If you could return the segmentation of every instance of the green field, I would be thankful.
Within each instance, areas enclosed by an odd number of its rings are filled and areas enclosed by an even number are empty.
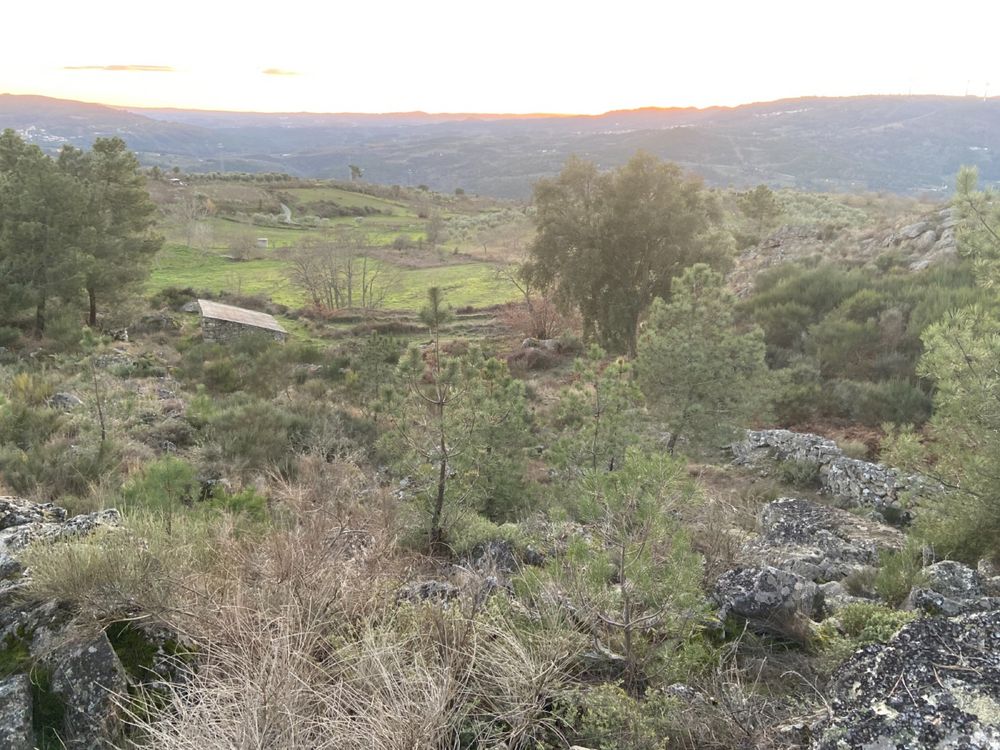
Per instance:
[[[231,261],[215,253],[207,253],[180,245],[168,245],[158,254],[147,289],[151,294],[172,286],[207,291],[266,295],[275,302],[293,307],[301,307],[305,302],[305,296],[291,284],[287,277],[288,262],[279,258],[267,258],[242,262]],[[485,263],[472,262],[438,267],[399,270],[397,282],[387,297],[385,307],[392,310],[416,310],[423,304],[427,288],[435,285],[444,289],[448,303],[456,307],[471,306],[481,307],[516,299],[518,292],[511,284],[495,279],[495,266]]]
[[[346,208],[359,208],[399,215],[415,215],[405,203],[392,201],[361,193],[330,187],[312,187],[310,188],[292,188],[281,191],[292,196],[303,206],[313,203],[329,201]]]

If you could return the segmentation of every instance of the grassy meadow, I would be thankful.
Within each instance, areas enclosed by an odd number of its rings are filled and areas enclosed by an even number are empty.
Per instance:
[[[525,242],[530,226],[523,216],[504,204],[477,200],[463,200],[410,189],[396,200],[325,184],[265,187],[251,183],[205,180],[183,189],[153,189],[152,194],[161,208],[160,229],[167,241],[156,259],[146,290],[150,295],[176,286],[219,295],[256,295],[293,309],[307,305],[306,294],[288,278],[295,248],[346,243],[364,248],[391,280],[382,309],[391,312],[415,311],[423,304],[428,286],[440,286],[453,307],[483,307],[516,299],[519,291],[496,275],[497,262],[509,260]],[[291,207],[294,226],[253,224],[260,217],[276,217],[282,203]],[[367,215],[320,218],[311,211],[331,207],[367,211]],[[431,215],[443,220],[445,229],[434,246],[426,242]],[[197,199],[211,207],[202,216],[185,215],[180,206]],[[267,249],[254,247],[258,238],[267,238]],[[291,319],[284,320],[295,335],[299,329]]]

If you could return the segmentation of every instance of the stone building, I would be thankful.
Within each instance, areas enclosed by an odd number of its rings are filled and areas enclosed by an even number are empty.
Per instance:
[[[280,341],[286,340],[288,334],[282,326],[269,314],[199,299],[198,304],[201,316],[201,323],[204,339],[214,341],[229,341],[243,335],[254,333],[265,333]]]

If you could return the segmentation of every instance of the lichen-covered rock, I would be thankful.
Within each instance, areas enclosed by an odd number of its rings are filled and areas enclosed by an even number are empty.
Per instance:
[[[755,568],[739,568],[725,572],[717,581],[713,590],[713,597],[719,606],[722,620],[733,614],[750,621],[766,629],[786,631],[790,623],[803,618],[812,619],[822,611],[822,596],[816,584],[794,573],[769,566]]]
[[[961,563],[954,561],[941,561],[923,569],[922,573],[923,581],[912,589],[904,604],[904,608],[920,611],[927,614],[953,616],[962,614],[1000,609],[1000,598],[990,594],[978,572]]]
[[[953,618],[925,618],[906,625],[889,643],[865,646],[838,669],[831,685],[831,717],[822,724],[812,745],[813,750],[889,750],[919,748],[943,750],[1000,748],[1000,609]]]
[[[759,515],[759,535],[745,544],[740,558],[748,564],[767,565],[791,572],[818,583],[841,580],[860,568],[877,565],[881,552],[903,548],[904,536],[894,528],[858,517],[844,510],[801,499],[781,498],[766,505]]]
[[[112,748],[119,729],[115,698],[125,694],[126,686],[125,672],[106,635],[102,633],[87,641],[66,646],[56,651],[51,658],[53,668],[51,686],[53,692],[62,698],[66,706],[64,722],[64,740],[68,750],[90,750],[96,748]]]
[[[6,528],[0,528],[0,551],[12,556],[32,542],[39,541],[52,541],[82,536],[91,533],[100,527],[118,527],[121,523],[121,515],[116,509],[109,509],[81,515],[65,520],[65,510],[45,504],[53,513],[61,511],[62,519],[49,521],[41,520],[28,520]]]
[[[0,498],[0,530],[7,529],[31,523],[59,523],[65,520],[66,511],[50,503],[41,504],[18,498],[5,496]]]
[[[904,475],[895,469],[845,456],[834,441],[813,434],[792,432],[787,430],[749,430],[743,440],[732,445],[732,451],[737,464],[754,465],[767,460],[794,460],[813,464],[819,467],[820,480],[823,490],[839,500],[852,506],[872,508],[892,522],[907,523],[911,515],[904,502],[904,494],[928,495],[938,491],[937,485],[917,475]]]
[[[497,574],[508,575],[516,571],[519,567],[518,555],[514,545],[504,539],[492,539],[480,543],[474,546],[465,559],[466,565],[472,570],[485,574]]]
[[[32,750],[35,746],[32,725],[32,699],[28,675],[20,674],[0,680],[0,747],[4,750]]]
[[[52,395],[47,402],[50,407],[65,411],[69,411],[80,406],[84,403],[79,397],[74,394],[65,392],[59,392]]]
[[[834,615],[846,606],[853,604],[866,603],[870,603],[870,599],[853,595],[838,581],[830,581],[819,586],[820,593],[822,594],[824,611],[827,615]]]
[[[978,572],[957,561],[945,560],[933,564],[925,568],[922,572],[928,588],[947,597],[960,600],[977,598],[983,595],[981,579]]]
[[[0,551],[0,581],[16,578],[22,574],[23,570],[23,566],[15,559],[4,552]]]

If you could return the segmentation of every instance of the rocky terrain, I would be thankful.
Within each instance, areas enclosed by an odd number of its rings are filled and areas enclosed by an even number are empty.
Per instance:
[[[0,746],[6,750],[29,750],[56,737],[68,748],[88,749],[106,747],[117,733],[117,703],[127,692],[127,675],[106,633],[83,633],[75,631],[71,615],[58,601],[38,601],[30,597],[31,567],[25,567],[23,557],[30,546],[68,540],[96,533],[115,533],[121,518],[116,510],[107,510],[68,518],[65,510],[51,504],[39,504],[12,497],[0,497]]]
[[[777,461],[808,461],[819,465],[826,502],[785,496],[764,504],[759,513],[757,530],[743,541],[732,569],[719,576],[711,590],[719,623],[736,622],[766,637],[810,642],[849,629],[852,615],[882,601],[866,582],[886,553],[898,553],[906,547],[907,490],[924,483],[888,467],[847,458],[833,442],[817,436],[776,430],[750,432],[733,449],[737,463],[759,473]],[[1000,572],[984,561],[977,571],[954,561],[935,561],[928,550],[923,570],[900,608],[902,628],[855,651],[836,669],[824,694],[826,710],[798,722],[800,739],[787,746],[819,750],[903,748],[1000,748]],[[0,505],[0,748],[28,750],[47,737],[56,737],[69,748],[115,747],[121,703],[139,682],[120,628],[80,632],[58,601],[39,601],[29,596],[32,576],[29,553],[33,546],[95,534],[117,534],[120,516],[114,509],[69,518],[60,507],[4,496]],[[546,533],[551,549],[519,549],[501,540],[480,546],[437,578],[417,579],[398,588],[396,601],[457,608],[467,597],[482,603],[494,596],[511,597],[509,578],[522,566],[539,565],[568,538],[588,530],[552,527]],[[167,673],[165,641],[142,634],[160,673]],[[685,700],[701,700],[695,687],[678,684],[671,691]],[[594,653],[590,658],[605,662],[609,655]]]
[[[837,241],[832,243],[829,230],[820,225],[783,224],[760,242],[744,250],[736,259],[736,265],[730,276],[731,285],[740,295],[750,292],[756,274],[765,269],[789,262],[811,262],[817,259],[832,260],[845,260],[852,264],[861,265],[890,261],[911,271],[918,271],[957,258],[956,230],[958,219],[956,208],[933,208],[917,216],[909,215],[897,220],[889,227],[865,227],[855,230],[843,229],[838,231]]]

